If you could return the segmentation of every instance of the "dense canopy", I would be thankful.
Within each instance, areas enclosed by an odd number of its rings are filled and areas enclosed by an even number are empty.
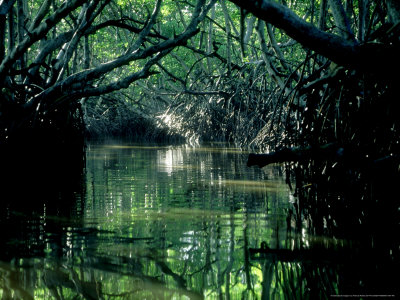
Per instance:
[[[16,0],[0,2],[0,78],[2,93],[0,101],[1,142],[5,143],[17,131],[35,127],[67,127],[66,122],[79,123],[77,116],[84,116],[92,134],[108,134],[106,128],[115,128],[108,133],[121,133],[121,125],[115,125],[117,115],[125,123],[133,115],[152,128],[165,127],[172,132],[191,138],[234,140],[244,145],[251,143],[261,146],[266,134],[265,122],[277,131],[284,119],[289,120],[298,106],[305,108],[310,92],[326,99],[325,104],[316,108],[325,112],[325,126],[335,121],[329,116],[327,83],[340,81],[339,77],[347,76],[346,81],[356,80],[349,103],[375,96],[367,81],[361,82],[357,79],[366,76],[386,79],[381,88],[393,82],[389,68],[398,68],[399,30],[399,4],[396,0],[376,1],[367,0],[351,1],[330,0],[296,1],[177,1],[111,1],[47,0],[41,1]],[[301,112],[297,111],[288,126],[293,127],[299,120]],[[104,119],[111,122],[101,128],[100,123]],[[371,90],[372,94],[360,94],[364,89]]]
[[[293,228],[296,242],[287,249],[269,249],[265,242],[249,250],[244,240],[245,265],[250,265],[250,251],[262,260],[272,254],[273,260],[257,271],[265,278],[263,286],[271,287],[272,262],[276,265],[278,284],[286,283],[286,294],[312,299],[333,296],[326,291],[352,291],[354,284],[358,294],[394,293],[394,277],[391,272],[400,258],[398,238],[400,211],[395,195],[400,176],[400,104],[398,97],[400,58],[400,0],[54,0],[0,0],[0,156],[4,186],[22,182],[33,189],[42,186],[61,194],[57,184],[79,181],[85,169],[86,140],[110,137],[128,137],[129,141],[183,141],[194,146],[202,142],[220,141],[264,153],[249,155],[248,166],[279,163],[279,171],[284,171],[291,196],[284,209],[287,229]],[[306,230],[314,237],[327,236],[336,242],[349,240],[356,260],[360,269],[348,271],[352,264],[335,264],[341,274],[372,272],[374,276],[361,276],[350,280],[307,263],[314,255],[303,242]],[[168,197],[178,197],[192,208],[189,196],[199,186],[208,193],[217,178],[220,185],[219,168],[209,164],[212,184],[193,182],[187,175],[182,181],[193,186],[186,191],[177,192],[169,185],[165,185]],[[147,171],[139,158],[129,154],[129,167],[116,160],[125,181],[116,180],[118,186],[128,187],[137,172]],[[242,151],[234,164],[227,163],[232,181],[237,180],[244,166]],[[160,263],[157,268],[183,286],[181,272]],[[233,225],[235,210],[247,212],[246,202],[240,209],[230,203],[230,219],[224,220]],[[106,163],[98,168],[106,179],[111,172]],[[160,155],[153,151],[142,152],[155,154],[148,163],[152,168]],[[207,164],[196,162],[196,171],[201,175]],[[45,220],[28,222],[40,231]],[[14,210],[6,209],[4,213],[6,225]],[[247,279],[240,283],[249,291],[252,283]],[[225,275],[229,289],[230,267]],[[202,202],[213,201],[213,196],[208,195]],[[95,202],[95,179],[91,183]],[[98,162],[95,150],[91,162]],[[270,217],[267,203],[265,220]],[[46,202],[41,208],[46,216]],[[240,178],[243,187],[249,182]],[[108,186],[102,184],[100,188],[108,191]],[[270,191],[262,185],[263,194]],[[101,231],[92,231],[96,238]]]

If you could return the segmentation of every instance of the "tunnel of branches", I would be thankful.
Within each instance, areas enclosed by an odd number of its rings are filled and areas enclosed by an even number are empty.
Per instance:
[[[141,6],[135,1],[70,1],[66,4],[44,0],[27,9],[27,1],[2,1],[0,19],[0,83],[2,92],[0,102],[0,142],[6,156],[19,155],[34,161],[55,159],[61,155],[77,158],[82,157],[85,139],[123,136],[133,140],[188,142],[192,144],[213,141],[224,141],[261,153],[272,153],[271,162],[283,162],[287,181],[297,198],[289,214],[297,223],[306,222],[319,233],[341,235],[347,228],[365,224],[370,229],[364,243],[398,243],[384,234],[390,228],[398,229],[399,210],[393,194],[399,178],[399,103],[398,99],[400,32],[400,8],[397,0],[249,1],[177,1],[173,2],[147,1]],[[340,217],[343,211],[351,212],[353,218]],[[252,164],[264,165],[256,159]],[[328,218],[333,211],[337,218]]]

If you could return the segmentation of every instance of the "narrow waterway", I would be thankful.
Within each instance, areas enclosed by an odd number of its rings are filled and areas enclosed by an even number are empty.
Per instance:
[[[48,182],[8,194],[0,223],[2,230],[2,248],[0,254],[0,299],[268,299],[308,298],[313,294],[328,298],[339,293],[343,265],[351,269],[351,255],[346,250],[358,246],[351,241],[321,236],[308,236],[305,222],[303,230],[295,230],[296,220],[291,212],[295,200],[284,179],[280,165],[262,169],[245,167],[248,152],[219,144],[200,147],[108,143],[88,145],[86,166],[79,178],[62,177],[63,184],[51,187]]]

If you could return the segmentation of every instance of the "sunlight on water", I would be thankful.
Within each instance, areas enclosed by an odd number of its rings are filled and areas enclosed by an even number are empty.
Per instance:
[[[29,191],[29,195],[35,192],[45,202],[31,203],[31,208],[10,204],[9,211],[3,218],[3,227],[14,228],[4,235],[5,248],[0,266],[0,277],[3,283],[0,289],[0,298],[6,299],[218,299],[229,295],[233,298],[260,299],[262,294],[275,299],[282,299],[288,278],[302,275],[303,270],[298,261],[309,261],[309,252],[294,255],[288,249],[295,251],[299,245],[319,244],[329,247],[343,246],[346,241],[311,236],[305,231],[293,232],[296,220],[287,216],[294,199],[285,182],[280,167],[272,166],[262,169],[246,167],[247,152],[234,148],[225,148],[221,145],[202,147],[116,144],[106,145],[93,145],[88,146],[86,168],[79,185],[46,196],[44,190]],[[255,252],[263,242],[275,252],[269,255]],[[305,287],[293,285],[301,291]],[[325,266],[317,272],[325,272]]]
[[[92,224],[97,223],[97,229],[101,232],[113,232],[107,242],[107,235],[102,234],[103,239],[97,250],[102,249],[101,254],[107,257],[127,257],[138,260],[153,272],[164,274],[166,280],[165,285],[176,290],[183,281],[187,291],[195,291],[199,297],[207,296],[212,298],[218,294],[235,294],[230,290],[215,291],[223,273],[232,273],[232,285],[240,295],[247,289],[245,285],[238,289],[239,282],[250,280],[261,283],[262,278],[239,270],[243,266],[244,242],[256,248],[262,240],[269,240],[274,244],[281,243],[278,237],[285,225],[283,210],[286,206],[289,192],[282,178],[276,176],[280,170],[271,168],[267,172],[257,169],[246,168],[246,152],[238,149],[205,147],[203,148],[130,145],[113,145],[99,148],[91,147],[94,158],[98,157],[100,151],[104,161],[92,159],[89,152],[88,171],[88,179],[85,220]],[[114,243],[118,239],[116,235],[121,235],[126,242]],[[201,283],[204,276],[210,276],[208,283]]]

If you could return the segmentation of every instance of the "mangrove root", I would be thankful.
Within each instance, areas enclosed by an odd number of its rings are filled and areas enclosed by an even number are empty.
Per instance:
[[[340,147],[335,143],[331,143],[320,146],[298,147],[288,148],[284,148],[277,151],[266,154],[258,154],[250,153],[248,159],[247,166],[258,166],[261,168],[269,164],[293,161],[298,161],[311,159],[330,159],[344,156],[343,155],[344,149]]]
[[[304,161],[312,159],[315,160],[334,160],[342,163],[346,166],[351,168],[355,167],[363,170],[378,171],[386,171],[391,170],[396,172],[400,172],[400,155],[398,154],[390,153],[389,155],[374,157],[374,155],[369,155],[368,149],[363,150],[351,146],[345,147],[338,146],[336,143],[329,143],[325,145],[317,146],[285,148],[266,154],[257,154],[251,153],[248,158],[247,165],[248,167],[253,166],[263,167],[273,163],[292,162]]]

